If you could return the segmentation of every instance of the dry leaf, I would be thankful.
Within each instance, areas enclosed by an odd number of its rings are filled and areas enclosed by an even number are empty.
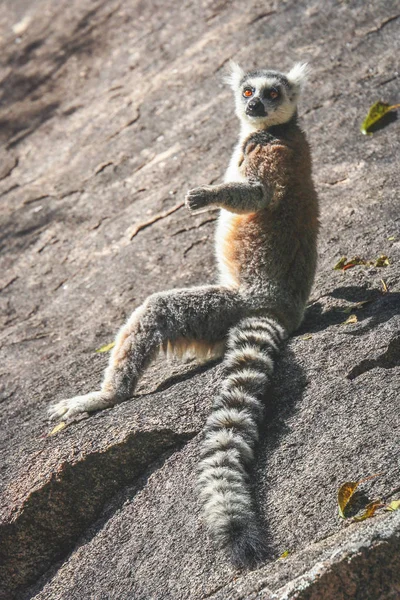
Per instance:
[[[366,266],[385,267],[390,264],[389,259],[386,255],[382,255],[374,260],[368,260],[359,256],[356,256],[348,260],[347,261],[347,257],[343,257],[338,261],[334,267],[334,270],[340,270],[345,271],[356,266]]]
[[[114,342],[107,344],[95,350],[96,353],[105,353],[109,351],[115,346],[115,342]]]
[[[288,557],[290,553],[290,551],[288,550],[284,551],[279,557],[279,559],[284,559]]]
[[[389,258],[385,255],[381,255],[380,257],[376,259],[374,266],[377,267],[385,267],[389,265]]]
[[[352,314],[342,323],[341,324],[341,325],[345,325],[350,324],[357,323],[358,321],[357,315],[353,314]]]
[[[336,264],[335,263],[334,270],[342,270],[347,261],[347,257],[343,256]]]
[[[382,279],[381,278],[382,287],[382,291],[383,293],[387,293],[388,292],[388,288],[386,282]]]
[[[312,339],[312,335],[310,334],[308,334],[303,336],[299,339],[306,341]]]
[[[365,301],[360,301],[355,304],[354,307],[356,310],[360,308],[362,308],[366,305],[371,303],[373,301],[371,300],[363,300]]]
[[[352,481],[346,482],[339,487],[337,499],[339,511],[339,516],[344,519],[346,518],[344,513],[345,509],[354,493],[359,485],[378,476],[378,474],[377,474],[364,478],[356,482]]]
[[[384,504],[382,504],[380,500],[375,500],[370,503],[366,506],[363,514],[354,517],[353,520],[355,522],[363,521],[364,520],[372,517],[375,513],[377,509],[384,506]]]
[[[386,510],[390,511],[394,511],[400,509],[400,499],[396,500],[394,500],[391,502],[386,506]]]
[[[345,519],[344,511],[347,505],[354,493],[360,483],[359,481],[357,482],[346,482],[340,486],[337,499],[338,503],[339,511],[339,516],[344,519]]]
[[[54,427],[52,431],[48,434],[48,436],[52,436],[57,434],[58,432],[62,430],[67,426],[66,422],[64,422],[62,421]]]
[[[335,270],[342,270],[344,271],[359,265],[368,266],[373,264],[373,262],[367,260],[359,256],[356,256],[351,259],[347,261],[347,257],[343,257],[338,261],[334,267]]]
[[[348,314],[353,310],[353,305],[346,307],[342,309],[341,308],[341,312]]]
[[[394,241],[395,240],[395,236],[391,236],[386,239],[389,241]]]
[[[386,115],[387,113],[400,107],[399,103],[398,105],[390,105],[384,102],[378,101],[371,106],[367,115],[360,128],[361,132],[365,135],[369,135],[372,133],[368,130]]]
[[[368,265],[368,261],[367,261],[363,258],[356,256],[348,261],[343,267],[343,271],[348,270],[346,269],[352,268],[356,266],[363,265],[363,266]]]
[[[341,309],[341,312],[345,313],[349,313],[353,310],[357,310],[362,308],[366,305],[372,302],[372,300],[363,300],[365,301],[360,301],[358,302]]]

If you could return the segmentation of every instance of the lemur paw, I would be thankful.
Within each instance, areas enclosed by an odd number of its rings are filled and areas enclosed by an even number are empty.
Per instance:
[[[188,191],[185,198],[185,202],[186,206],[191,213],[198,213],[203,212],[213,207],[213,202],[215,199],[215,194],[212,186],[207,185],[195,188]]]
[[[107,402],[105,395],[101,392],[93,392],[88,394],[65,399],[53,405],[48,408],[48,413],[50,420],[61,419],[59,418],[68,419],[84,412],[90,412],[104,408],[108,405],[112,404],[111,402]]]

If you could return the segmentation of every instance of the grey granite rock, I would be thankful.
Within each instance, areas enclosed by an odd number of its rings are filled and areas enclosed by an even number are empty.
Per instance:
[[[312,1],[184,2],[5,0],[0,11],[0,213],[1,405],[0,597],[5,600],[155,599],[235,599],[390,600],[400,598],[399,513],[380,510],[376,517],[356,524],[338,519],[335,496],[341,482],[381,473],[361,487],[356,510],[377,497],[387,501],[399,497],[400,418],[399,414],[400,318],[399,124],[394,120],[367,138],[358,129],[370,105],[377,100],[398,104],[399,11],[392,1]],[[159,360],[145,376],[135,399],[86,419],[82,417],[54,435],[45,415],[48,403],[98,386],[107,356],[94,350],[110,342],[123,320],[150,292],[212,281],[215,277],[213,250],[214,212],[191,217],[181,205],[187,188],[222,180],[238,128],[229,91],[220,80],[230,57],[249,68],[262,65],[286,69],[298,60],[311,62],[313,71],[300,108],[300,118],[312,144],[315,179],[321,201],[320,262],[305,322],[284,351],[268,401],[268,413],[255,476],[255,488],[270,546],[270,561],[251,572],[236,572],[213,547],[201,523],[194,485],[201,428],[220,380],[218,363],[207,367]],[[332,266],[343,256],[374,259],[387,254],[391,265],[335,271]],[[357,323],[343,324],[351,313],[357,315]]]

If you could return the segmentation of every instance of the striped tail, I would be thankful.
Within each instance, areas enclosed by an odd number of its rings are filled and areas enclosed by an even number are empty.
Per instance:
[[[274,319],[267,317],[250,317],[244,319],[230,331],[228,339],[228,350],[223,363],[224,382],[206,424],[199,471],[198,486],[206,523],[213,537],[220,547],[228,547],[234,565],[238,567],[252,566],[262,559],[265,553],[265,545],[254,506],[249,479],[249,471],[254,459],[254,448],[258,438],[258,430],[264,414],[263,399],[274,368],[274,359],[287,333]]]

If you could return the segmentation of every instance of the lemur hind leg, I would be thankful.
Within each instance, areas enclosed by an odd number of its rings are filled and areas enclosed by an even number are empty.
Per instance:
[[[187,345],[199,346],[204,352],[204,347],[212,349],[216,344],[223,342],[230,327],[241,318],[243,311],[243,303],[239,301],[238,292],[219,286],[205,286],[201,287],[169,291],[151,295],[139,308],[135,310],[127,322],[118,333],[100,391],[60,401],[49,409],[50,418],[69,417],[82,412],[90,412],[110,407],[131,397],[140,376],[161,348],[180,347]]]

